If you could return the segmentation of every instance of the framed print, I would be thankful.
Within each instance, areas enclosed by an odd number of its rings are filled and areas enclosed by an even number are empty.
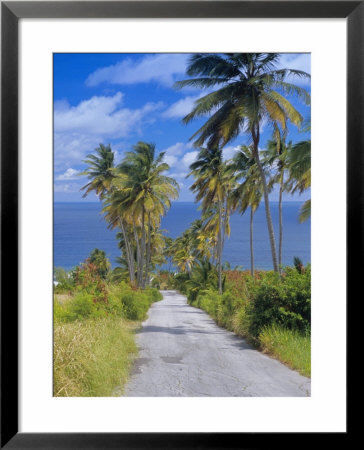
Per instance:
[[[311,433],[335,433],[337,439],[347,439],[347,363],[346,306],[359,278],[362,236],[363,188],[363,2],[337,1],[202,1],[26,2],[10,1],[1,3],[2,80],[1,145],[1,295],[1,446],[7,448],[211,448],[258,447],[277,438],[309,440]],[[78,384],[67,378],[71,361],[79,379],[78,362],[70,352],[77,336],[89,348],[94,337],[78,335],[78,324],[87,316],[92,327],[102,323],[95,342],[106,338],[110,321],[120,312],[125,330],[139,325],[152,302],[163,297],[163,301],[152,306],[155,313],[174,304],[168,324],[149,322],[138,336],[139,354],[126,395],[121,397],[113,378],[119,360],[112,360],[113,370],[97,370],[98,382]],[[263,355],[206,319],[195,318],[193,311],[171,288],[170,276],[179,292],[186,281],[190,304],[206,310],[222,326],[237,333],[238,323],[257,346],[269,328],[267,308],[277,324],[302,338],[311,351],[312,369],[297,365],[265,348],[286,365]],[[296,208],[283,229],[283,253],[273,245],[268,198],[277,199],[277,214],[272,206],[274,227],[279,227],[279,193],[260,180],[271,170],[271,182],[290,192],[303,194],[300,215],[312,210],[312,225],[299,228]],[[264,224],[265,245],[258,239],[254,269],[252,228],[254,204],[248,187],[251,216],[249,241],[248,212],[244,239],[239,232],[242,222],[229,221],[228,211],[245,211],[237,173],[238,154],[245,158],[244,178],[252,181],[261,206],[255,222],[257,236],[261,220]],[[207,334],[217,350],[205,381],[202,373],[195,379],[191,369],[193,348],[207,344]],[[201,201],[201,217],[185,205],[175,218],[171,241],[160,231],[168,226],[160,219],[178,193],[183,201]],[[258,307],[241,305],[240,319],[229,313],[242,289],[249,290],[249,280],[241,287],[235,280],[244,274],[256,283],[249,293],[263,310],[258,321]],[[273,280],[292,280],[283,297],[293,296],[292,305],[271,300],[263,287]],[[91,350],[90,362],[111,354],[128,335],[115,334],[115,321],[105,350]],[[108,230],[99,217],[101,210],[113,231],[111,248],[122,249],[117,268],[107,258],[119,256],[98,243]],[[289,148],[308,149],[309,168],[297,174]],[[180,353],[172,352],[172,337],[189,334],[194,326],[193,344]],[[261,112],[255,113],[247,93],[254,82],[264,93]],[[159,331],[165,337],[157,354],[159,378],[146,371],[158,342],[153,340]],[[201,228],[193,253],[184,253],[191,241],[186,238],[185,221]],[[239,355],[228,361],[226,354],[235,346],[241,352],[259,354],[232,369]],[[222,164],[215,179],[210,165],[205,175],[199,164],[209,158]],[[250,378],[243,391],[231,387],[249,367]],[[220,105],[231,108],[224,119],[210,124]],[[173,382],[182,373],[189,382],[179,390]],[[218,100],[211,89],[223,79],[225,84]],[[206,195],[207,187],[220,180],[226,175],[219,188]],[[95,230],[87,245],[80,245],[91,226]],[[238,84],[243,66],[250,82]],[[157,171],[138,184],[147,167]],[[67,351],[57,354],[52,352],[62,340]],[[244,132],[248,136],[243,145],[232,140]],[[244,258],[233,253],[244,240]],[[199,116],[200,112],[212,114],[206,126]],[[204,295],[217,297],[214,311]],[[150,391],[140,389],[141,379],[151,384]],[[220,230],[232,230],[229,244]],[[99,168],[109,161],[101,182]],[[305,106],[299,106],[292,96],[297,95]],[[238,90],[225,93],[235,82]],[[258,158],[266,149],[263,166]],[[261,369],[268,375],[265,381],[260,378]],[[290,127],[299,124],[301,135]],[[311,184],[311,132],[312,136],[312,189]],[[289,67],[279,65],[282,58]],[[290,234],[294,247],[289,249]]]

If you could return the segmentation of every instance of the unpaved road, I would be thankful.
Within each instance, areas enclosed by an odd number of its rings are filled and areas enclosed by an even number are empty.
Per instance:
[[[154,304],[149,311],[149,315],[137,337],[140,353],[134,367],[132,376],[125,389],[125,396],[158,397],[186,396],[190,397],[205,396],[223,397],[240,396],[253,396],[272,397],[283,396],[298,397],[310,395],[310,380],[300,375],[279,362],[255,350],[243,339],[221,328],[202,310],[189,306],[186,301],[186,297],[174,291],[162,291],[163,300]]]

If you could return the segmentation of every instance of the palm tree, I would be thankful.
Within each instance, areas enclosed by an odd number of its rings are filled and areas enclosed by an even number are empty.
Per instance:
[[[213,206],[217,208],[218,222],[216,227],[218,236],[217,245],[217,260],[219,280],[219,292],[222,293],[222,258],[224,234],[223,230],[226,217],[228,213],[226,206],[227,191],[228,181],[226,165],[222,158],[222,150],[219,148],[201,148],[195,162],[190,165],[191,173],[187,176],[194,175],[195,181],[190,188],[196,195],[196,201],[202,201],[201,205],[202,209],[205,213]]]
[[[92,154],[87,155],[87,159],[82,162],[88,163],[88,168],[79,175],[87,175],[87,179],[92,180],[80,189],[85,191],[82,197],[86,197],[90,192],[95,191],[96,195],[102,200],[110,188],[114,177],[113,173],[114,161],[114,153],[109,145],[105,146],[101,143],[98,148],[95,149],[96,155]]]
[[[282,257],[283,235],[283,219],[282,210],[283,192],[289,190],[288,185],[285,179],[286,172],[288,168],[288,162],[292,148],[292,141],[286,143],[286,138],[285,134],[282,135],[279,129],[275,128],[272,139],[268,141],[267,150],[265,153],[266,157],[266,162],[270,165],[276,167],[276,173],[272,177],[269,184],[272,188],[275,183],[279,183],[279,249],[278,256],[279,270],[281,273],[282,265]]]
[[[193,238],[189,231],[191,230],[186,230],[182,235],[175,239],[172,247],[173,253],[173,260],[176,264],[179,270],[183,271],[182,272],[190,274],[194,265],[197,260],[195,252],[195,248]]]
[[[81,190],[85,190],[83,197],[86,197],[91,191],[95,191],[96,195],[106,203],[110,197],[111,193],[116,191],[121,179],[115,175],[114,160],[114,153],[109,145],[105,146],[101,143],[96,150],[96,155],[91,154],[87,155],[87,159],[84,161],[89,165],[87,169],[80,174],[83,175],[87,175],[91,181],[81,188]],[[125,249],[127,257],[129,270],[130,281],[134,283],[134,272],[133,261],[131,257],[130,243],[127,236],[125,222],[119,214],[107,218],[113,229],[117,225],[119,225],[124,235]]]
[[[191,56],[187,70],[187,74],[193,78],[177,82],[176,87],[180,88],[187,86],[209,89],[219,86],[217,90],[209,93],[196,101],[192,111],[184,117],[183,122],[188,123],[194,119],[202,116],[211,115],[205,123],[190,139],[195,139],[195,146],[201,146],[206,142],[209,147],[221,147],[237,137],[241,132],[248,133],[251,140],[254,157],[262,180],[265,208],[274,270],[278,272],[278,264],[275,240],[269,204],[267,183],[259,154],[259,148],[261,125],[263,121],[280,126],[282,130],[287,130],[287,120],[300,127],[303,118],[284,95],[295,94],[309,104],[309,94],[303,89],[286,81],[288,76],[309,77],[305,72],[288,69],[276,69],[281,54],[273,53],[232,53],[227,54],[195,54]]]
[[[129,278],[132,285],[135,283],[135,248],[133,223],[129,212],[124,204],[127,200],[127,193],[122,190],[123,182],[122,184],[123,178],[119,175],[114,178],[111,192],[104,199],[104,204],[103,211],[105,214],[104,218],[109,223],[109,228],[114,229],[115,227],[119,227],[121,231],[116,237],[119,242],[118,246],[123,253],[125,259],[126,259],[129,272]]]
[[[99,274],[101,278],[105,279],[111,267],[110,262],[106,256],[106,255],[105,251],[95,248],[90,254],[90,255],[89,259],[92,264],[96,266],[98,273]]]
[[[228,168],[234,173],[237,180],[243,180],[234,190],[231,196],[234,209],[239,208],[240,213],[244,214],[246,210],[250,207],[250,243],[251,275],[254,276],[254,258],[253,235],[253,223],[254,215],[261,202],[263,194],[263,189],[260,175],[253,154],[252,149],[247,146],[241,146]]]
[[[209,289],[209,288],[216,289],[217,285],[217,278],[216,267],[212,266],[211,262],[206,259],[202,259],[197,262],[194,268],[190,278],[186,283],[189,293],[189,298],[192,302],[196,299],[198,294],[200,290]]]
[[[171,206],[171,200],[178,197],[178,183],[172,178],[162,174],[169,169],[169,165],[163,162],[164,153],[156,154],[155,145],[143,142],[137,142],[132,151],[127,152],[122,162],[116,169],[115,173],[120,177],[119,186],[111,195],[105,210],[111,222],[118,216],[127,217],[132,226],[137,252],[137,285],[143,287],[148,283],[151,260],[152,229],[159,226],[161,218]]]
[[[294,145],[288,159],[289,177],[288,182],[292,194],[296,192],[302,193],[311,186],[311,140],[305,140]],[[311,215],[311,199],[309,199],[301,206],[299,220],[301,223],[309,219]]]

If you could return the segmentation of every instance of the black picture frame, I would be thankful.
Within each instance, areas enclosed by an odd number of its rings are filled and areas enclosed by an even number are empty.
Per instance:
[[[154,449],[215,448],[261,448],[278,441],[281,447],[297,444],[297,434],[286,434],[284,444],[279,433],[154,433],[35,433],[18,433],[18,313],[17,288],[19,280],[17,270],[18,262],[18,142],[18,21],[22,18],[251,18],[347,18],[347,112],[347,302],[357,288],[363,269],[363,213],[364,192],[362,176],[364,165],[364,1],[238,1],[117,1],[27,2],[17,1],[1,2],[1,229],[1,437],[1,448],[18,449],[107,449],[111,448],[132,449],[150,448]],[[305,445],[311,434],[307,433],[300,436],[300,445]],[[338,443],[349,435],[345,433],[337,433],[335,438]],[[320,437],[316,433],[315,443]]]

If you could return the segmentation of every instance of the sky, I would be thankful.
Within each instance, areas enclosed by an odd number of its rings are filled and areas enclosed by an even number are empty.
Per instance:
[[[195,159],[198,152],[190,139],[207,118],[197,119],[186,126],[181,119],[191,111],[195,101],[208,92],[193,88],[174,89],[175,81],[186,79],[186,69],[190,54],[59,54],[55,53],[53,66],[54,82],[54,202],[99,201],[93,193],[83,200],[80,188],[87,183],[87,178],[78,174],[87,167],[83,161],[89,153],[94,153],[99,144],[110,144],[115,154],[116,163],[120,162],[124,153],[139,141],[151,142],[156,145],[157,152],[165,151],[165,161],[171,166],[168,175],[174,177],[180,185],[179,201],[194,201],[194,195],[189,189],[193,179],[186,178],[190,165]],[[277,67],[297,69],[310,73],[310,54],[282,54]],[[249,144],[249,136],[241,134],[223,149],[224,158],[230,159],[240,145]],[[289,125],[289,133],[287,139],[297,143],[310,135],[298,131],[293,125]],[[290,101],[305,119],[310,116],[310,108],[292,96]],[[263,125],[260,144],[263,150],[273,131],[268,125]],[[302,201],[310,198],[310,191],[299,195],[285,194],[284,201]],[[310,91],[310,79],[291,79],[294,83]],[[272,201],[278,201],[278,189],[269,194]]]

